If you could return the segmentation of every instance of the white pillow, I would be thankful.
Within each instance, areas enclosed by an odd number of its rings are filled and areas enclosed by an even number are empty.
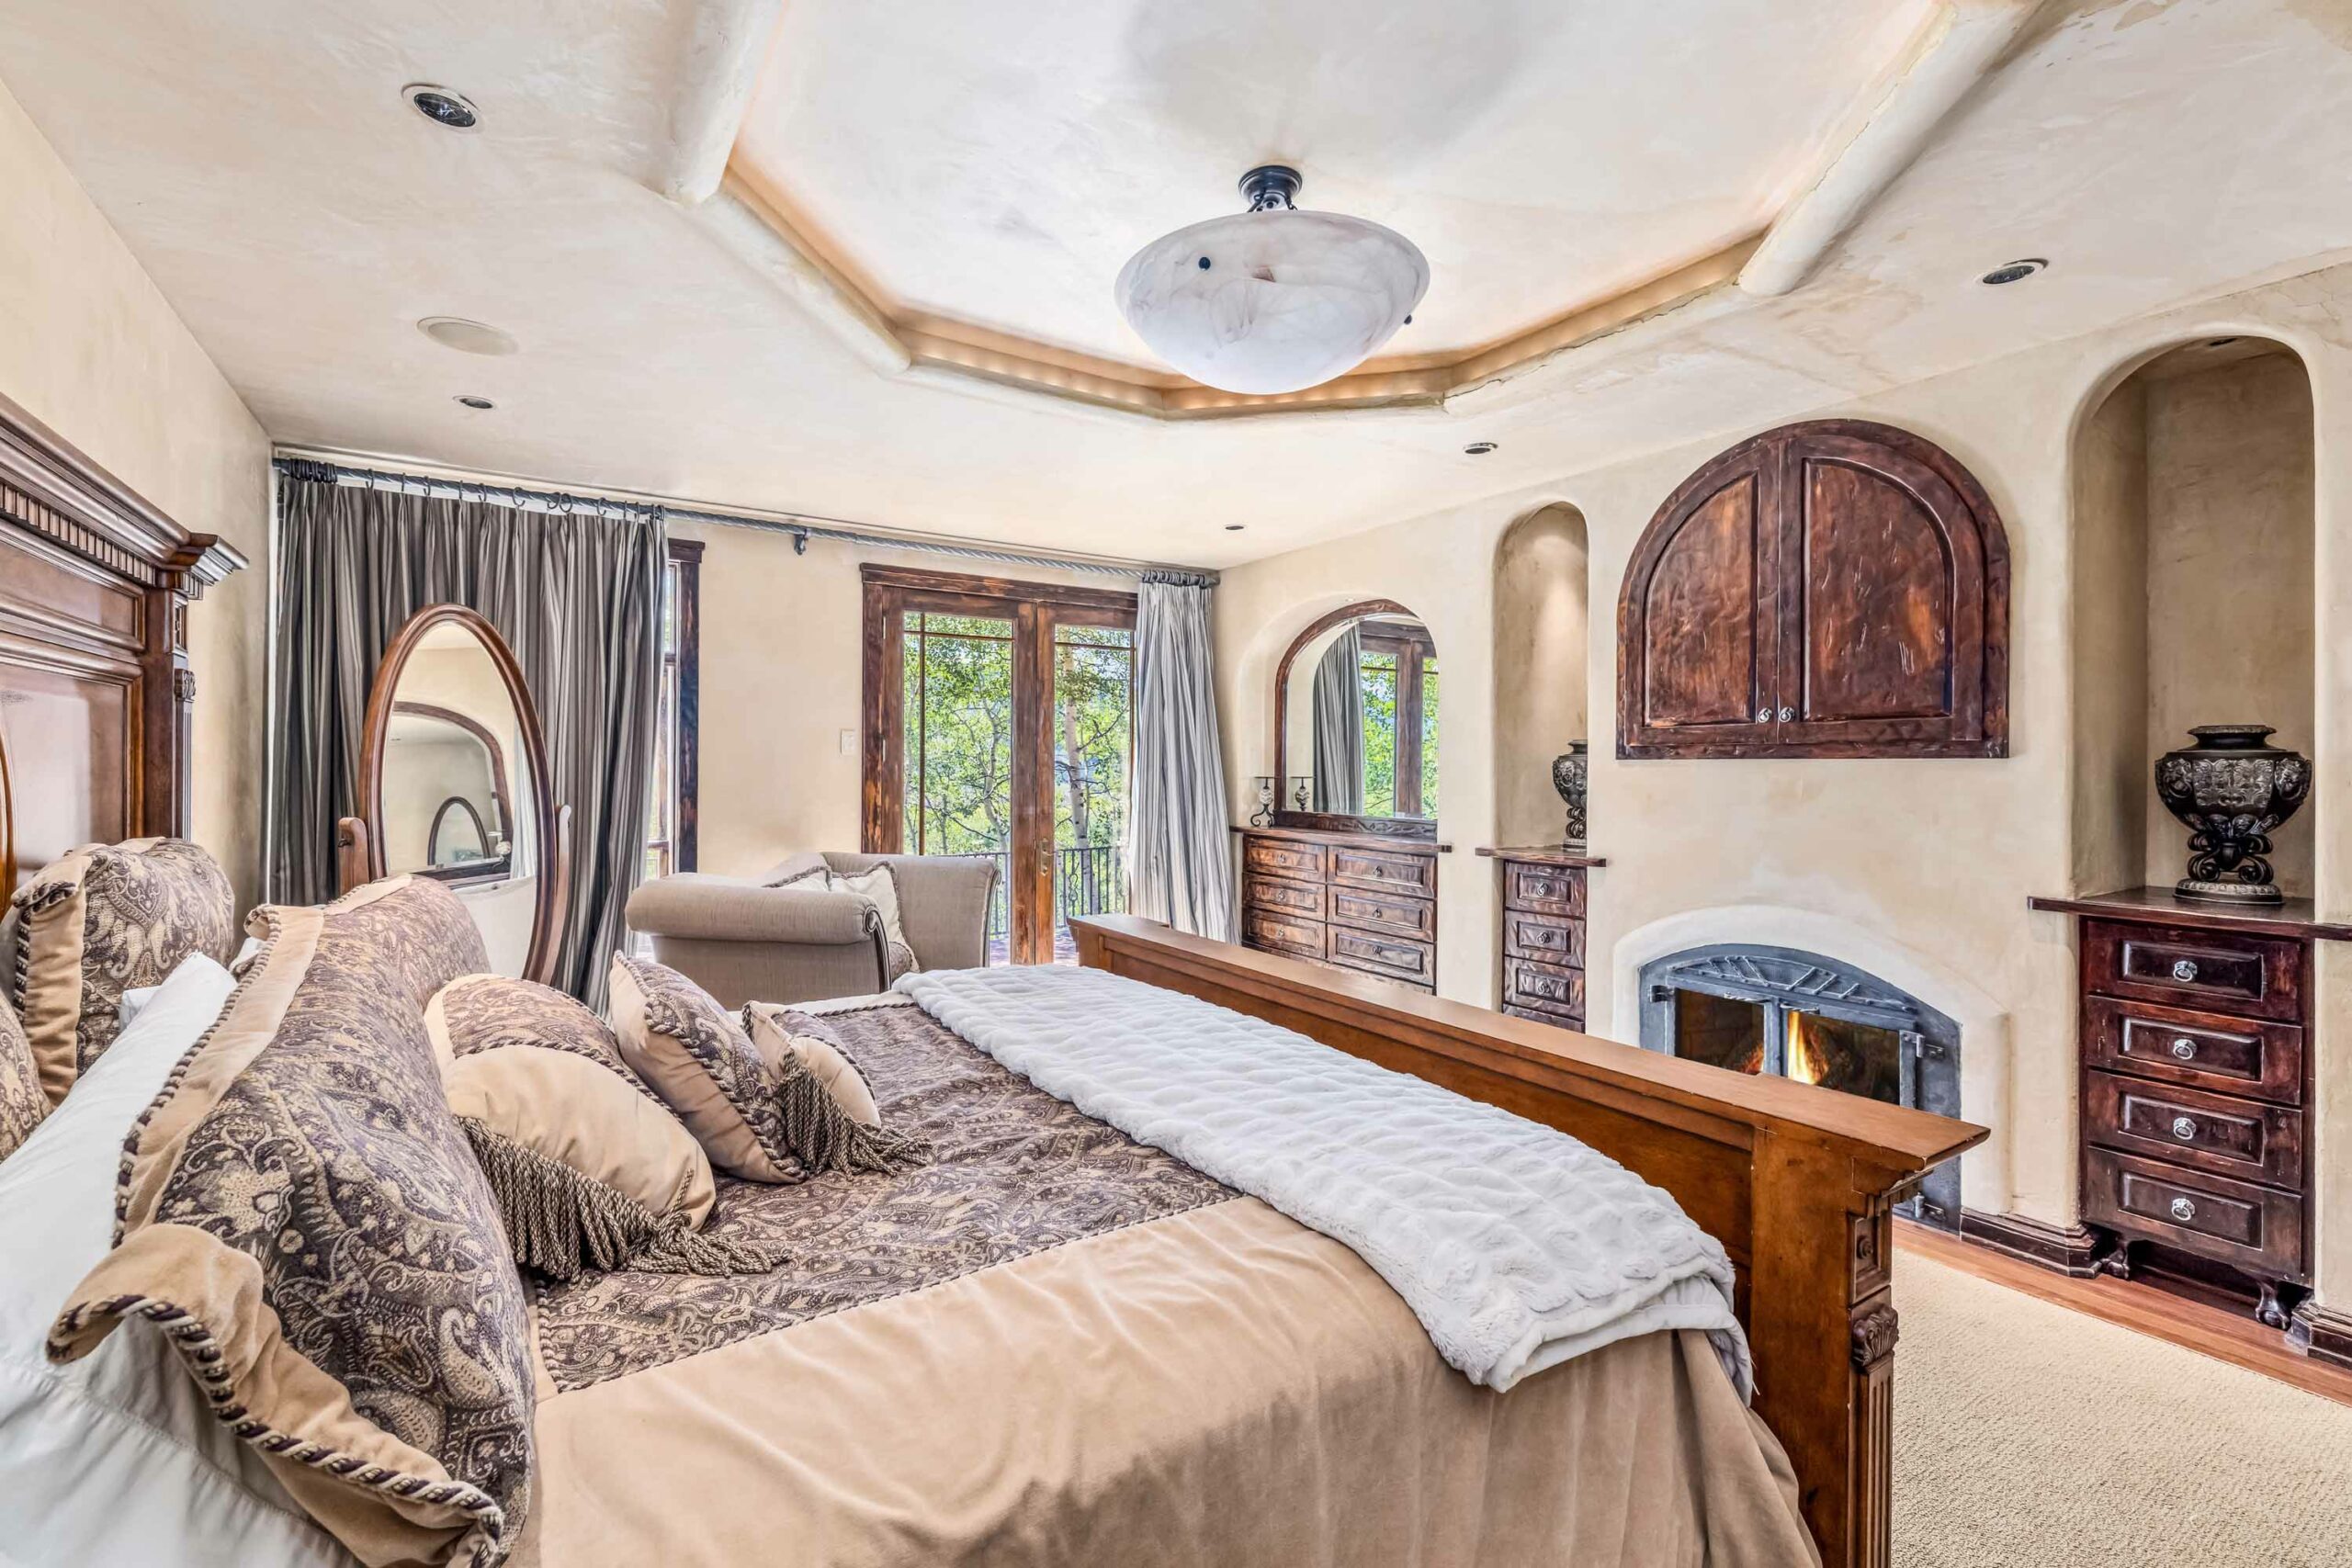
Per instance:
[[[881,919],[886,938],[894,949],[905,949],[907,973],[921,969],[903,931],[892,867],[884,863],[856,876],[828,873],[828,884],[831,888],[858,895],[874,904]],[[893,963],[893,979],[898,973]]]
[[[292,1503],[255,1454],[211,1414],[198,1386],[152,1325],[131,1321],[85,1358],[63,1368],[49,1364],[43,1350],[50,1324],[78,1284],[112,1247],[116,1189],[125,1138],[184,1055],[219,1016],[235,984],[220,964],[200,953],[190,955],[137,1007],[114,1044],[77,1078],[73,1090],[0,1168],[0,1558],[36,1563],[220,1568],[350,1568],[355,1560]]]

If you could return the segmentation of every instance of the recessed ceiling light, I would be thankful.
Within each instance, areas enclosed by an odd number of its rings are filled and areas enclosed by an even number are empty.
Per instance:
[[[495,406],[492,400],[476,395],[458,395],[453,400],[468,409],[479,411],[490,411]]]
[[[2033,276],[2046,269],[2049,264],[2046,258],[2023,258],[2002,265],[1982,275],[1979,281],[1984,285],[1996,286],[2010,284]]]
[[[513,336],[497,328],[481,322],[456,317],[437,316],[422,319],[416,324],[419,331],[436,343],[458,351],[477,355],[496,356],[512,355],[519,350],[519,343]]]
[[[402,87],[402,96],[422,115],[437,125],[455,130],[471,130],[479,125],[480,116],[474,105],[460,94],[438,85],[418,83]]]
[[[1243,531],[1246,525],[1236,524],[1224,525],[1225,531],[1233,532]]]
[[[1498,444],[1492,441],[1480,440],[1469,443],[1463,447],[1464,454],[1476,457],[1484,456],[1498,450]]]

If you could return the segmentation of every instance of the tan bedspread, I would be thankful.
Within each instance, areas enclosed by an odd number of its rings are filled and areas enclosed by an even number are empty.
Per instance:
[[[975,1220],[954,1277],[881,1280],[844,1298],[835,1268],[815,1303],[789,1263],[760,1291],[729,1298],[725,1332],[697,1310],[665,1325],[698,1324],[682,1354],[650,1354],[627,1323],[588,1334],[594,1306],[616,1306],[615,1286],[547,1303],[576,1359],[552,1358],[537,1419],[540,1475],[518,1562],[548,1568],[931,1565],[1418,1565],[1803,1564],[1818,1561],[1797,1517],[1794,1483],[1778,1445],[1741,1403],[1703,1335],[1650,1335],[1542,1372],[1506,1394],[1476,1387],[1442,1361],[1405,1303],[1351,1251],[1248,1198],[1197,1193],[1145,1160],[1159,1200],[1034,1247],[978,1244],[994,1230]],[[963,1205],[988,1211],[993,1184],[1019,1180],[1023,1140],[1007,1135],[1002,1086],[989,1086],[999,1174],[964,1178]],[[876,1012],[863,1039],[842,1020],[854,1051],[914,1048],[916,1024]],[[619,1294],[641,1296],[660,1276],[628,1275]],[[1104,1145],[1113,1164],[1164,1156]],[[1072,1129],[1056,1126],[1046,1145],[1068,1152]],[[869,1194],[857,1215],[890,1211]],[[678,1280],[681,1300],[709,1285]]]

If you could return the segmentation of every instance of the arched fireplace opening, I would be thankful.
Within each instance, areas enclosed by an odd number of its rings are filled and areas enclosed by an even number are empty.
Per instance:
[[[1755,944],[1713,944],[1667,955],[1642,966],[1642,1046],[1732,1071],[1785,1076],[1829,1089],[1952,1116],[1961,1115],[1960,1026],[1954,1020],[1875,976],[1819,953]],[[1918,1195],[1897,1211],[1926,1224],[1957,1231],[1961,1213],[1960,1170],[1956,1160],[1928,1174]]]

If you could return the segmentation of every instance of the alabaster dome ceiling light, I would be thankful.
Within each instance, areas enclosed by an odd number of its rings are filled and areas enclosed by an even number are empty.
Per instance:
[[[1195,381],[1227,391],[1261,395],[1288,393],[1318,385],[1356,367],[1408,321],[1429,285],[1429,264],[1415,245],[1391,230],[1364,219],[1295,209],[1302,176],[1284,165],[1253,168],[1239,183],[1250,210],[1190,225],[1147,245],[1123,266],[1115,285],[1116,300],[1126,321],[1161,359]]]

